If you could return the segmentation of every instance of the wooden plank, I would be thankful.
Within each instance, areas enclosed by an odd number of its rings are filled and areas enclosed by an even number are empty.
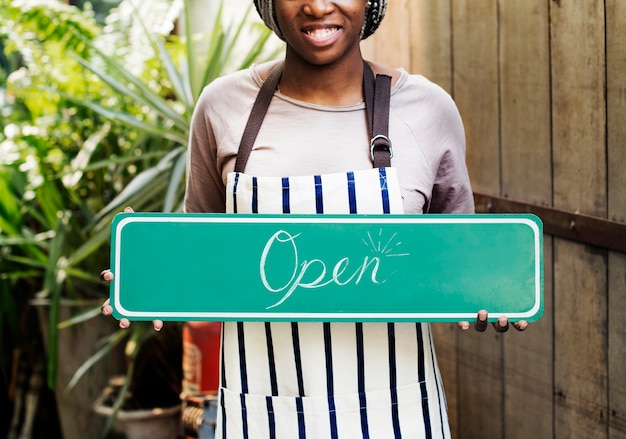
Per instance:
[[[452,63],[451,0],[413,0],[410,5],[409,15],[410,19],[411,62],[411,72],[420,74],[443,87],[448,93],[452,93]]]
[[[549,27],[549,12],[546,0],[499,0],[500,18],[500,64],[502,179],[502,195],[528,202],[545,205],[551,203],[550,74]],[[533,178],[528,178],[531,169]]]
[[[482,192],[498,193],[500,188],[499,155],[499,131],[498,127],[499,113],[497,42],[498,23],[497,18],[497,3],[492,0],[453,0],[453,61],[454,65],[453,80],[453,93],[465,125],[467,141],[467,161],[473,188]]]
[[[608,127],[607,131],[608,159],[608,188],[609,218],[626,222],[626,173],[623,168],[626,161],[626,148],[624,144],[626,137],[626,80],[626,56],[626,4],[621,0],[606,0],[607,33],[607,109]],[[626,305],[626,255],[609,252],[609,307],[608,330],[609,358],[608,363],[609,439],[626,439],[626,322],[622,311]]]
[[[576,210],[593,215],[606,216],[606,120],[605,81],[604,0],[591,0],[586,2],[550,1],[552,68],[552,86],[554,198],[555,207]],[[606,438],[608,429],[607,347],[607,252],[555,238],[554,251],[555,391],[555,438],[583,437],[588,438]]]
[[[609,439],[626,439],[626,322],[623,311],[626,305],[626,254],[611,252],[609,256],[609,291],[608,306],[609,310],[608,325],[608,393]]]
[[[428,0],[413,0],[410,4],[409,14],[410,18],[411,61],[410,72],[420,74],[444,88],[448,93],[452,93],[452,39],[451,16],[451,0],[445,0],[434,1]],[[448,410],[448,415],[452,437],[458,437],[458,406],[457,355],[457,339],[459,332],[455,324],[446,324],[440,323],[431,325],[436,348],[439,366],[445,390]]]
[[[607,438],[607,365],[608,357],[606,313],[607,306],[606,255],[592,248],[556,238],[554,255],[555,263],[555,272],[554,276],[555,288],[554,316],[555,324],[555,438],[585,437],[586,438]]]
[[[409,11],[410,0],[395,0],[389,3],[385,16],[378,30],[370,37],[362,42],[362,50],[365,58],[396,68],[401,67],[410,70],[411,39],[406,37],[409,33]]]
[[[467,158],[470,175],[474,189],[498,194],[500,177],[499,160],[498,97],[497,2],[490,0],[452,0],[453,49],[453,93],[465,125],[467,140]],[[491,326],[486,333],[478,333],[473,330],[458,335],[458,390],[459,409],[458,438],[491,437],[502,437],[503,428],[502,421],[503,410],[502,379],[502,336],[494,333]]]
[[[500,37],[500,83],[502,178],[502,195],[544,205],[551,204],[551,187],[552,183],[551,164],[549,14],[548,3],[544,0],[499,0]],[[511,332],[504,337],[504,354],[505,358],[504,381],[505,394],[504,407],[504,436],[508,439],[533,437],[548,438],[553,436],[553,354],[552,343],[545,342],[552,333],[552,271],[546,268],[544,281],[546,295],[544,315],[540,321],[531,325],[525,333]],[[546,236],[544,253],[545,267],[552,267],[552,240]],[[532,178],[527,177],[532,169]]]

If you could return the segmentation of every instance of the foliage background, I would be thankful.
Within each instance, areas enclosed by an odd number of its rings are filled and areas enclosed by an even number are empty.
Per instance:
[[[47,388],[56,389],[58,332],[99,315],[99,306],[109,293],[97,278],[101,269],[108,266],[110,219],[126,205],[145,211],[179,211],[182,207],[187,140],[192,109],[204,85],[221,75],[276,56],[276,50],[265,50],[270,33],[261,24],[248,21],[249,12],[224,26],[221,7],[202,33],[189,28],[189,7],[185,0],[129,0],[91,3],[81,2],[82,9],[56,0],[0,0],[0,66],[0,295],[0,375],[4,398],[11,404],[15,395],[18,370],[26,368],[32,374],[39,363],[46,372]],[[108,355],[115,346],[124,345],[131,377],[138,350],[153,334],[148,324],[133,324],[130,331],[116,331],[95,346],[91,357],[76,373],[69,389],[88,372],[91,366]],[[61,308],[70,307],[73,317],[62,322],[59,317]],[[32,305],[44,308],[46,319],[38,319]],[[253,41],[241,52],[240,40]],[[9,426],[0,425],[0,436]],[[47,328],[37,327],[38,320]],[[42,358],[44,344],[48,349]]]

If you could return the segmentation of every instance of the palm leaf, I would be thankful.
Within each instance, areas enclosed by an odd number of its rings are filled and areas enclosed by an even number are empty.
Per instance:
[[[56,384],[56,377],[58,354],[58,326],[61,294],[64,279],[63,262],[66,259],[61,256],[64,254],[68,229],[69,221],[71,214],[66,212],[59,215],[55,231],[55,235],[51,243],[48,263],[44,279],[43,290],[51,299],[49,312],[48,337],[48,370],[47,381],[49,388],[54,389]]]
[[[128,126],[147,133],[167,139],[180,144],[186,144],[188,138],[179,132],[173,131],[157,123],[145,121],[126,112],[121,111],[105,107],[89,100],[76,97],[59,91],[59,95],[75,103],[91,109],[101,115],[105,118],[114,121],[118,121]]]
[[[141,79],[128,72],[125,67],[118,59],[108,56],[93,46],[94,50],[105,63],[110,68],[126,82],[122,82],[112,75],[99,68],[94,64],[76,55],[72,55],[81,65],[93,73],[113,89],[123,96],[127,96],[138,102],[142,103],[157,113],[165,120],[172,122],[180,130],[184,132],[188,129],[188,122],[175,110],[171,106],[168,101],[155,92]]]

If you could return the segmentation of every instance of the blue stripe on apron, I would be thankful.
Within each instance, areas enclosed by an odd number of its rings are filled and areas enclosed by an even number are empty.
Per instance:
[[[235,179],[233,187],[233,191],[232,195],[233,199],[233,213],[237,213],[238,212],[237,207],[237,193],[239,178],[240,173],[236,173],[235,175]]]
[[[289,178],[283,176],[282,181],[282,199],[283,213],[288,214],[286,213],[290,213],[289,189]]]
[[[365,389],[365,366],[364,349],[363,326],[361,322],[355,324],[356,333],[357,365],[358,371],[357,371],[360,414],[362,435],[363,439],[369,439],[369,430],[367,414],[367,405]]]
[[[305,396],[304,388],[303,375],[299,335],[298,322],[291,322],[292,338],[294,353],[298,386],[299,396]]]
[[[432,439],[432,429],[429,410],[429,404],[425,372],[424,345],[422,328],[421,324],[417,323],[416,328],[418,348],[418,377],[421,389],[422,405],[422,410],[426,439]]]
[[[329,411],[331,435],[331,439],[338,439],[338,432],[334,394],[334,382],[332,358],[332,351],[331,328],[330,323],[326,322],[323,324],[324,332],[324,339],[326,358],[327,391]]]
[[[278,396],[278,386],[274,352],[270,322],[265,322],[265,329],[266,339],[268,354],[269,368],[272,396]]]
[[[221,384],[222,388],[220,391],[220,398],[221,402],[220,402],[222,410],[221,409],[222,415],[222,438],[225,439],[226,437],[226,411],[224,408],[224,388],[226,388],[226,372],[225,368],[224,361],[222,361],[221,368]],[[221,346],[221,357],[224,358],[224,345],[225,347],[224,338],[224,332],[222,329]]]
[[[268,414],[268,418],[269,436],[270,439],[276,439],[276,432],[275,419],[273,407],[272,399],[270,396],[266,397],[266,402]]]
[[[316,209],[316,214],[320,214],[324,213],[323,204],[323,199],[322,180],[320,175],[314,175],[315,187]]]
[[[390,214],[390,204],[386,170],[385,168],[379,168],[379,173],[381,193],[383,208],[383,214]]]
[[[227,421],[226,411],[224,405],[224,389],[223,387],[220,391],[221,408],[222,416],[222,439],[226,439],[227,431],[227,425],[226,421]]]
[[[347,175],[348,192],[349,212],[351,214],[357,214],[356,191],[356,185],[354,176],[354,172],[348,172]]]
[[[305,396],[302,364],[300,344],[298,322],[291,322],[292,340],[294,352],[294,358],[296,369],[299,397],[296,398],[297,415],[298,425],[299,439],[306,439],[306,432],[304,410],[302,399],[303,396]]]
[[[298,439],[306,439],[305,419],[304,414],[304,409],[303,404],[302,397],[296,397],[296,405],[298,421],[298,433],[299,431]]]
[[[249,435],[248,433],[247,412],[245,394],[246,396],[247,392],[245,393],[241,393],[240,396],[242,412],[242,429],[243,437],[244,439],[248,439]]]
[[[239,356],[240,360],[241,387],[242,391],[240,397],[241,401],[243,437],[248,439],[248,431],[246,407],[245,394],[248,393],[247,370],[245,349],[244,328],[244,322],[237,322]]]
[[[395,439],[401,439],[401,434],[398,407],[397,384],[396,357],[395,334],[395,327],[394,323],[388,323],[388,334],[389,356],[389,383],[391,391],[391,404],[392,420]]]
[[[222,360],[221,365],[221,387],[226,388],[227,386],[226,375],[226,371],[224,362]],[[224,332],[222,327],[221,340],[221,358],[224,358],[225,354],[225,350],[224,348],[225,344],[224,339]]]
[[[253,182],[252,189],[252,204],[251,209],[252,207],[252,213],[258,213],[258,181],[257,177],[253,177],[252,182]]]

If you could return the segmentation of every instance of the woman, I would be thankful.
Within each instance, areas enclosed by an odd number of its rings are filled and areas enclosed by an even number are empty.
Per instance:
[[[254,0],[262,19],[286,44],[285,60],[261,65],[220,78],[207,86],[198,102],[192,122],[185,203],[186,212],[275,213],[473,213],[473,198],[465,162],[465,142],[462,122],[452,99],[441,89],[424,78],[378,64],[363,62],[359,42],[373,33],[385,15],[386,0]],[[226,322],[223,329],[221,382],[217,438],[341,438],[367,437],[450,438],[447,409],[428,323],[246,323]],[[383,116],[382,147],[369,148],[372,133],[371,73],[390,85],[389,115]],[[487,325],[487,312],[481,311],[475,328],[483,332]],[[493,326],[502,333],[509,328],[504,317]],[[252,108],[264,85],[266,102]],[[514,326],[522,331],[527,323],[518,321]],[[108,315],[111,307],[106,302],[102,311]],[[470,323],[460,322],[459,327],[466,331]],[[386,141],[385,124],[393,146]],[[113,275],[105,271],[104,278],[110,281]]]

